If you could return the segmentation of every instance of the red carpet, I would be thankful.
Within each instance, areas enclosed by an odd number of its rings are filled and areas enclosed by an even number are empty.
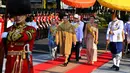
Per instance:
[[[111,54],[109,53],[103,53],[105,54],[100,54],[102,55],[98,56],[98,61],[93,65],[89,65],[86,63],[82,64],[79,66],[71,70],[70,70],[67,72],[65,73],[90,73],[94,70],[98,68],[104,64],[110,61],[111,59]]]
[[[64,57],[60,57],[56,59],[57,60],[51,61],[52,60],[39,64],[34,66],[34,73],[38,73],[42,71],[46,70],[50,68],[52,68],[63,63],[64,63]],[[83,49],[81,52],[81,55],[85,54],[86,52],[87,51]],[[73,55],[72,54],[71,59],[74,59],[75,56]]]
[[[53,61],[51,61],[51,60],[37,65],[35,66],[34,67],[34,73],[40,73],[40,72],[48,69],[56,66],[63,63],[64,62],[64,58],[62,57],[61,57]]]
[[[111,54],[109,53],[103,53],[105,54],[100,54],[102,55],[98,56],[98,62],[97,62],[93,65],[87,65],[86,63],[82,64],[77,67],[72,69],[73,70],[69,70],[68,72],[65,73],[82,73],[80,72],[85,73],[90,73],[95,69],[96,69],[101,66],[105,63],[108,63],[106,62],[110,61],[111,57]],[[39,64],[34,66],[34,73],[40,73],[40,72],[54,67],[63,63],[64,62],[64,58],[63,57],[59,57],[59,58],[53,61],[50,61],[52,60]],[[82,50],[81,54],[83,55],[86,54],[86,50]],[[74,58],[74,56],[71,57]]]

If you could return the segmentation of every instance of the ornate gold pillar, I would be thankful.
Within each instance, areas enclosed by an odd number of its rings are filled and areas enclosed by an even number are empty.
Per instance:
[[[46,9],[47,0],[43,0],[43,8]]]

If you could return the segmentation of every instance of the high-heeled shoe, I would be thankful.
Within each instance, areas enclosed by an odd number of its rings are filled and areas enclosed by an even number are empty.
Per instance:
[[[85,62],[88,64],[90,64],[90,61],[88,60]]]
[[[94,61],[88,61],[87,64],[93,65],[94,63]]]
[[[68,64],[68,62],[67,62],[63,64],[63,67],[66,67]]]
[[[92,61],[91,63],[93,66],[94,62],[94,61]]]

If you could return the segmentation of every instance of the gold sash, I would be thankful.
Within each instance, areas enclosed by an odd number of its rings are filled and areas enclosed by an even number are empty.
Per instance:
[[[55,26],[53,27],[52,25],[50,28],[50,32],[51,32],[53,36],[55,36],[57,29],[57,27]]]
[[[87,33],[91,34],[95,39],[95,37],[94,31],[91,25],[89,24],[87,24]]]

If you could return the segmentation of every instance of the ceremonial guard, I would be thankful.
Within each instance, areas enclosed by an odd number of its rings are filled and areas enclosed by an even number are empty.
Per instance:
[[[64,14],[62,18],[63,18],[63,22],[61,22],[57,28],[56,39],[56,44],[58,45],[59,43],[60,49],[60,54],[64,55],[65,57],[65,61],[63,65],[63,66],[67,66],[68,62],[68,58],[71,53],[72,44],[73,42],[75,46],[76,45],[76,41],[77,41],[76,37],[75,28],[69,21],[69,18],[67,16],[69,15]]]
[[[3,60],[4,56],[4,49],[2,45],[5,45],[2,43],[2,39],[1,36],[4,30],[4,21],[2,17],[4,15],[0,13],[0,73],[2,73]]]
[[[40,37],[41,39],[45,38],[45,33],[44,32],[46,27],[45,26],[43,22],[43,16],[41,12],[40,14],[40,24],[41,28],[40,33]]]
[[[41,19],[41,23],[43,27],[43,31],[44,31],[45,25],[44,21],[45,23],[44,14],[42,14]]]
[[[47,25],[48,23],[47,27],[50,26],[51,15],[50,13],[47,17]]]
[[[117,16],[118,16],[116,11],[114,12],[112,12],[112,21],[110,22],[108,26],[106,38],[107,42],[110,42],[109,47],[110,50],[112,54],[113,60],[113,66],[110,68],[115,70],[118,71],[119,71],[120,59],[121,61],[122,55],[123,41],[124,40],[123,35],[124,35],[123,30],[124,32],[124,26],[123,21],[118,19]]]
[[[26,25],[25,18],[26,20],[26,14],[27,14],[31,13],[30,0],[8,0],[7,5],[8,8],[7,11],[10,15],[14,16],[14,21],[15,19],[14,23],[15,21],[14,25],[9,28],[8,27],[8,31],[3,33],[3,38],[7,38],[7,46],[8,50],[7,57],[6,68],[5,73],[34,73],[33,70],[32,54],[32,50],[33,48],[34,42],[36,35],[36,29],[34,27]]]
[[[0,36],[2,35],[2,34],[4,30],[4,23],[3,14],[0,14]],[[1,37],[0,38],[0,44],[2,40],[2,38]]]
[[[46,38],[47,34],[46,32],[48,27],[47,21],[47,17],[45,13],[43,15],[43,19],[42,17],[44,27],[43,32],[43,37]]]
[[[36,14],[32,14],[32,15],[34,18],[34,20],[32,21],[36,22]]]
[[[37,15],[36,20],[39,26],[40,26],[40,14],[38,12]]]
[[[38,28],[37,32],[38,34],[37,39],[40,39],[41,37],[41,31],[40,18],[39,13],[37,13],[36,16],[36,21]]]
[[[58,25],[60,21],[59,14],[57,13],[56,12],[55,17],[57,24]]]
[[[55,18],[55,14],[53,13],[51,14],[50,15],[50,21]]]

